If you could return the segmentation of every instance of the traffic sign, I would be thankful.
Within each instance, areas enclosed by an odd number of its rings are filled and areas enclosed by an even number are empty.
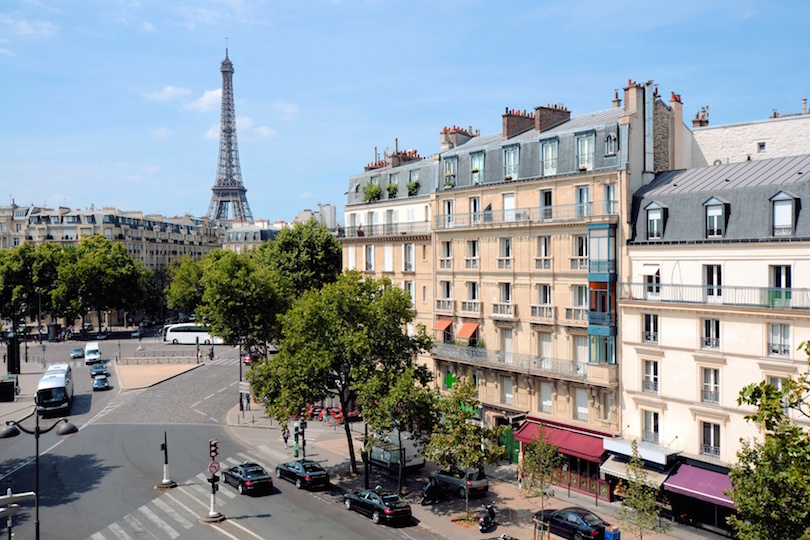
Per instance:
[[[216,461],[212,461],[208,466],[208,470],[211,474],[216,475],[218,471],[219,473],[220,467],[220,463]]]
[[[239,389],[240,393],[249,393],[250,391],[250,383],[247,381],[240,381],[239,384]]]

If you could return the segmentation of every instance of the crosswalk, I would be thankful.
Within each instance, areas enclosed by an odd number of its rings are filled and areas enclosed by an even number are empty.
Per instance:
[[[201,473],[176,487],[163,493],[115,522],[108,525],[90,536],[91,540],[139,540],[148,538],[154,540],[174,540],[181,537],[194,538],[194,528],[206,526],[199,523],[200,518],[207,515],[210,508],[210,498],[211,490],[207,474]],[[220,488],[217,494],[217,508],[227,515],[228,509],[238,506],[237,493],[233,487],[220,481]],[[222,460],[222,467],[227,468],[247,460],[252,461],[263,462],[263,460],[244,453],[239,453],[234,457],[228,457]]]

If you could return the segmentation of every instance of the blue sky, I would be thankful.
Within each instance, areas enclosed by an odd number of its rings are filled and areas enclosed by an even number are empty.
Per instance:
[[[470,0],[398,1],[284,0],[4,0],[0,5],[0,188],[1,202],[82,208],[107,206],[173,215],[206,214],[216,173],[222,61],[227,37],[235,73],[233,78],[241,168],[254,218],[291,221],[299,210],[327,203],[337,206],[340,222],[349,178],[374,158],[374,150],[413,149],[428,157],[439,149],[439,131],[446,125],[471,126],[485,134],[501,131],[501,112],[560,102],[577,115],[610,108],[614,91],[633,81],[655,80],[662,95],[681,93],[687,125],[700,107],[709,105],[711,125],[766,119],[775,108],[782,114],[801,112],[801,98],[810,98],[810,49],[807,38],[810,4],[805,2],[580,0],[499,2]]]

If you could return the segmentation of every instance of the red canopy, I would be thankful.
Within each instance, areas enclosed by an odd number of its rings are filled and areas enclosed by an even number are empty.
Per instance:
[[[514,439],[528,444],[539,437],[542,429],[548,442],[557,447],[561,453],[598,463],[604,451],[602,438],[548,426],[532,421],[525,421],[513,434]]]

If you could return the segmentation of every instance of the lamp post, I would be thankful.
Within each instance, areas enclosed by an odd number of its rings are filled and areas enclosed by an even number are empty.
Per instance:
[[[0,438],[10,438],[18,436],[22,432],[35,436],[35,491],[36,495],[35,504],[35,539],[40,540],[39,499],[39,442],[40,434],[47,433],[55,429],[57,435],[62,436],[79,432],[78,428],[66,419],[60,421],[45,429],[40,429],[39,424],[39,413],[36,407],[33,413],[18,421],[7,421],[5,426],[0,431]],[[34,430],[29,430],[20,424],[32,416],[35,416],[35,426]]]

